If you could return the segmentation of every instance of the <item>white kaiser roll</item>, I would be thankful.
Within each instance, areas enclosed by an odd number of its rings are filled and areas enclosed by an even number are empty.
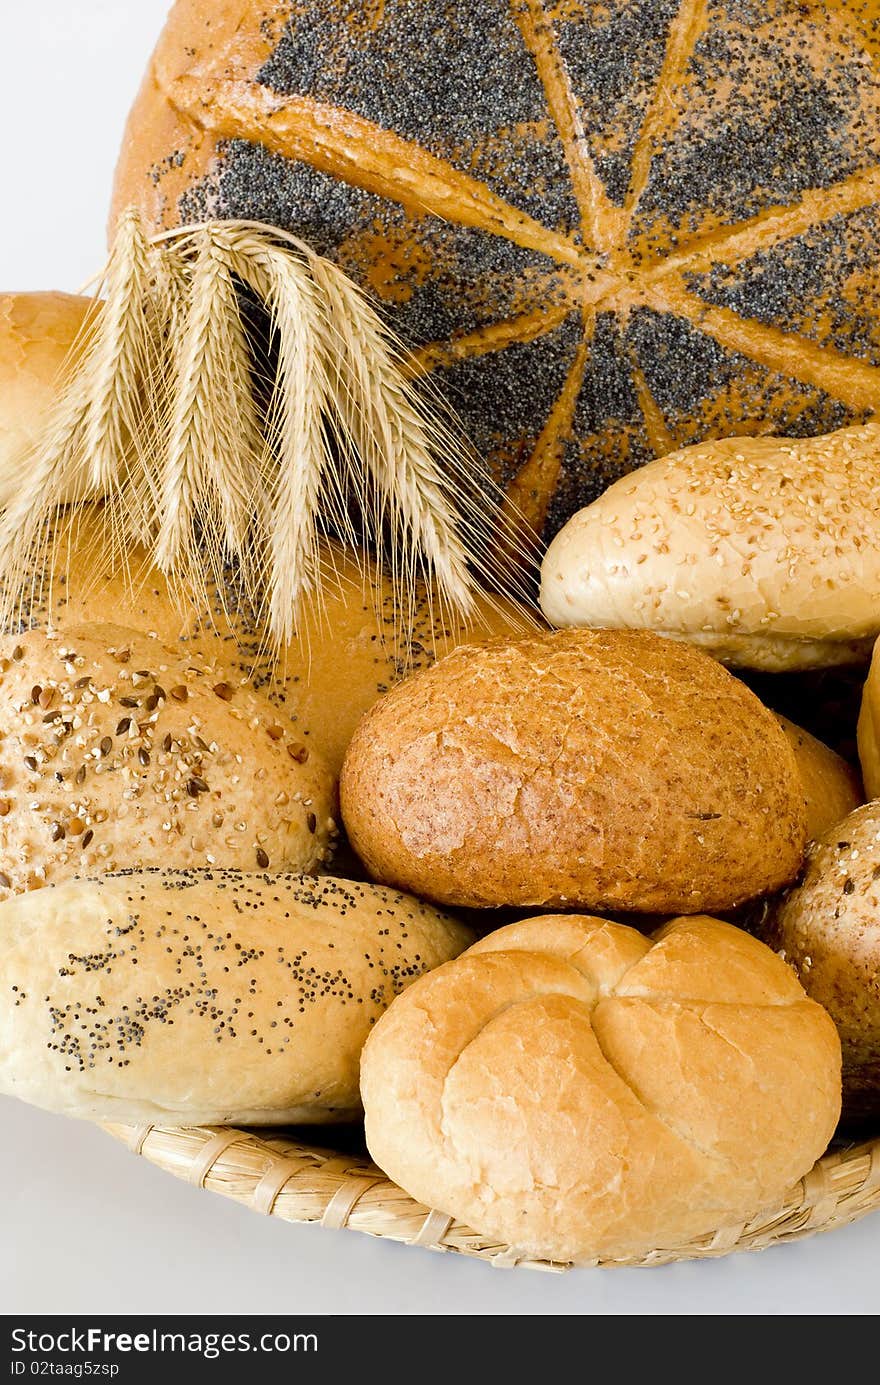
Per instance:
[[[880,497],[876,481],[880,451],[880,424],[870,423],[816,438],[739,437],[687,447],[662,458],[619,480],[591,505],[577,513],[551,542],[541,570],[541,606],[554,625],[645,629],[694,642],[727,663],[773,672],[856,662],[867,658],[871,641],[880,631]]]
[[[840,1044],[830,1016],[806,995],[793,973],[769,948],[732,926],[704,916],[673,920],[650,939],[630,928],[586,916],[538,917],[501,929],[419,982],[395,1001],[375,1027],[364,1049],[361,1080],[368,1148],[377,1164],[413,1197],[526,1254],[564,1262],[634,1256],[674,1246],[774,1206],[825,1150],[840,1112]]]
[[[371,1026],[393,998],[423,972],[455,956],[473,939],[468,930],[410,897],[382,887],[325,877],[215,871],[155,870],[76,880],[7,901],[0,909],[0,1091],[62,1114],[105,1121],[268,1125],[353,1119],[359,1114],[358,1069],[360,1051]]]

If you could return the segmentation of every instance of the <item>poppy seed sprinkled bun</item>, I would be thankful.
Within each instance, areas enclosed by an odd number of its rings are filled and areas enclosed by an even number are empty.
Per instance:
[[[55,636],[36,630],[0,639],[0,897],[75,875],[124,867],[164,865],[315,869],[329,854],[335,807],[334,782],[326,766],[286,728],[263,696],[229,678],[227,666],[176,651],[130,629],[107,625],[78,627]]]
[[[550,545],[542,566],[541,605],[554,625],[647,629],[695,643],[728,663],[774,671],[858,662],[867,658],[872,640],[880,631],[880,504],[876,482],[880,444],[880,424],[870,423],[812,439],[734,438],[681,449],[616,482],[601,498],[573,517]]]
[[[343,818],[353,846],[374,877],[452,906],[555,905],[665,913],[724,909],[790,881],[800,867],[807,834],[804,796],[793,751],[775,718],[744,685],[712,659],[692,648],[642,632],[578,630],[464,647],[394,689],[369,711],[354,734],[343,768],[340,791]]]
[[[840,1111],[840,1044],[831,1018],[806,995],[792,972],[770,949],[732,926],[707,917],[672,920],[650,940],[629,927],[583,916],[545,916],[504,927],[414,985],[380,1018],[363,1052],[361,1079],[369,1151],[378,1165],[413,1197],[526,1254],[564,1262],[639,1255],[651,1249],[673,1248],[693,1238],[773,1207],[826,1149]]]
[[[277,1124],[353,1119],[359,1114],[358,1071],[360,1050],[372,1025],[392,999],[424,971],[454,957],[473,939],[468,930],[419,902],[381,887],[324,877],[226,871],[152,870],[70,881],[0,904],[0,1091],[67,1115],[122,1122]]]

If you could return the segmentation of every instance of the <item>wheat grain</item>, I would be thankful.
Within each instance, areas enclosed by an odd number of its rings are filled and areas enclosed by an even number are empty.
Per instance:
[[[278,648],[291,638],[303,600],[321,607],[321,537],[332,533],[364,557],[367,544],[389,565],[404,637],[411,626],[419,577],[445,618],[465,617],[472,607],[475,568],[493,585],[515,572],[499,556],[498,535],[504,524],[532,563],[533,535],[500,505],[500,497],[443,411],[427,404],[399,348],[363,294],[338,269],[293,236],[251,222],[211,222],[146,240],[136,211],[122,218],[77,360],[53,408],[38,447],[20,463],[16,495],[0,519],[0,620],[13,621],[42,572],[46,545],[58,505],[73,503],[68,533],[75,538],[78,507],[99,492],[105,499],[97,540],[123,565],[134,542],[141,543],[176,586],[209,611],[209,589],[224,597],[230,565],[247,603],[265,622],[266,638]],[[241,315],[244,291],[254,294],[269,318],[270,347],[254,339]]]

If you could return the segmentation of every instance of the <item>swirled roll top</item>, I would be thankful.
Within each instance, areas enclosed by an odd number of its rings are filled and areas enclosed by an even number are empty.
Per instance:
[[[389,1008],[364,1047],[361,1079],[369,1150],[380,1167],[414,1197],[529,1255],[574,1262],[621,1257],[673,1246],[774,1205],[825,1149],[840,1111],[840,1046],[832,1020],[803,990],[789,968],[767,947],[728,924],[706,917],[673,920],[650,939],[625,926],[570,914],[535,918],[501,929],[416,984]]]

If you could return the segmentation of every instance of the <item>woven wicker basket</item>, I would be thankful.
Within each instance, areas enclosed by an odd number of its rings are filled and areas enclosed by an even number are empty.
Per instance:
[[[263,1214],[298,1223],[313,1222],[336,1229],[345,1227],[372,1235],[439,1250],[449,1250],[483,1259],[499,1267],[517,1266],[561,1273],[568,1265],[528,1259],[510,1247],[494,1243],[446,1215],[419,1204],[389,1180],[361,1153],[346,1154],[302,1143],[288,1134],[217,1127],[185,1127],[104,1125],[104,1129],[135,1152],[178,1178],[239,1202]],[[653,1251],[641,1258],[600,1263],[604,1264],[654,1266],[682,1259],[717,1257],[735,1250],[754,1250],[842,1226],[880,1207],[880,1139],[829,1152],[786,1197],[781,1206],[678,1248]]]

